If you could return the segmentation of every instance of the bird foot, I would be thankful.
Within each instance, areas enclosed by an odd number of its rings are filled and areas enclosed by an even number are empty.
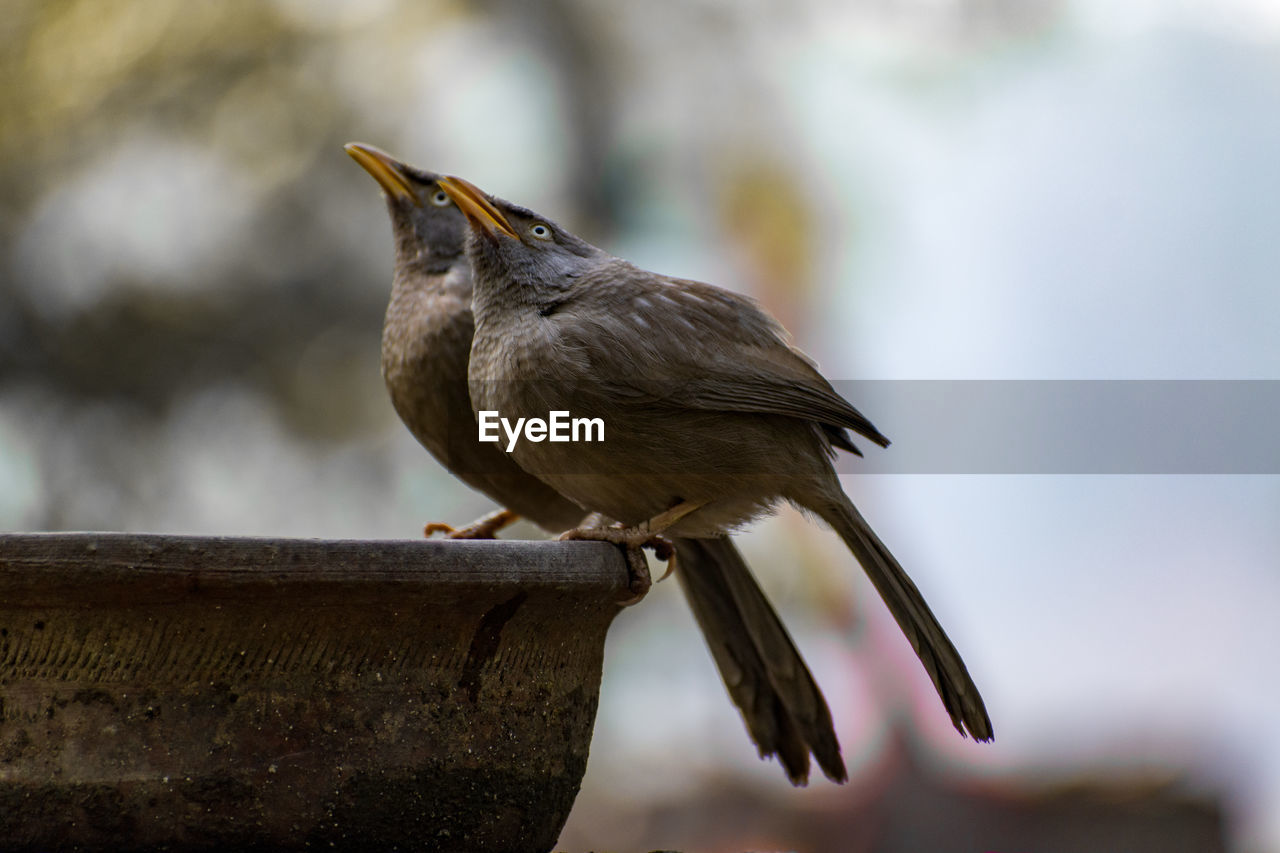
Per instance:
[[[634,596],[620,603],[625,607],[639,602],[647,593],[653,582],[642,548],[650,548],[657,557],[667,563],[667,567],[659,582],[666,579],[672,572],[675,566],[676,553],[673,544],[663,537],[642,529],[617,526],[580,526],[564,532],[557,538],[562,541],[575,540],[602,541],[613,543],[623,548],[628,567],[629,588]]]
[[[510,510],[502,509],[484,516],[461,528],[454,528],[444,522],[429,522],[424,527],[424,537],[430,538],[437,533],[444,533],[448,539],[496,539],[497,532],[517,520],[519,516]]]

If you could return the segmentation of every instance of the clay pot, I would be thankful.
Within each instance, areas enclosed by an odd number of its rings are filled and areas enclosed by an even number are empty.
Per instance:
[[[379,542],[216,538],[113,534],[0,535],[0,850],[324,850],[546,851],[553,846],[581,784],[597,705],[605,633],[627,594],[624,561],[612,545],[576,542]]]

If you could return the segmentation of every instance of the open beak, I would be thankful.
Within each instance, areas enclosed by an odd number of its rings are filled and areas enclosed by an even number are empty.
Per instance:
[[[421,204],[400,163],[378,148],[361,143],[349,143],[344,146],[345,151],[377,181],[389,198],[409,201],[417,205]]]
[[[439,185],[450,197],[473,225],[491,238],[500,233],[512,238],[519,239],[518,235],[507,219],[488,199],[478,187],[459,177],[444,177],[439,180]]]

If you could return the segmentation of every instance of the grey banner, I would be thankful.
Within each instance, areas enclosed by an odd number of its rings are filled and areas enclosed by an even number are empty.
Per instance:
[[[1024,381],[854,380],[833,382],[836,391],[864,414],[893,444],[885,450],[858,436],[852,437],[865,456],[838,453],[837,470],[854,474],[1280,474],[1280,380],[1028,380]],[[536,382],[518,397],[539,402],[542,409],[500,414],[548,417],[547,408],[563,409],[573,416],[602,419],[604,449],[630,432],[648,439],[647,430],[663,424],[667,407],[683,408],[680,394],[705,376],[624,381],[632,396],[618,399],[600,396],[591,382],[572,387],[549,382]],[[618,475],[666,470],[700,474],[723,474],[724,468],[702,468],[703,457],[665,439],[641,455],[645,463],[634,472],[614,470]],[[599,473],[602,462],[612,467],[613,458],[592,453],[601,446],[567,445],[553,466],[558,473]],[[478,425],[470,412],[454,412],[452,441],[475,445]],[[787,474],[784,454],[744,453],[733,460],[745,465],[784,467],[769,474]],[[460,464],[493,467],[507,444],[505,437],[484,456],[458,451]],[[631,409],[625,424],[618,420],[623,403]]]
[[[842,454],[837,467],[842,473],[911,474],[1280,474],[1280,380],[1113,380],[921,381],[835,381],[836,390],[867,416],[894,443],[886,451],[859,440],[864,459]]]

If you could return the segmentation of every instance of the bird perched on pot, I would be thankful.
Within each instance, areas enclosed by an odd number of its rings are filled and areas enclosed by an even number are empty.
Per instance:
[[[522,515],[556,532],[579,524],[586,511],[516,465],[496,444],[479,443],[466,380],[473,329],[471,269],[462,249],[467,226],[456,205],[437,184],[438,176],[400,162],[372,146],[351,142],[344,149],[381,185],[391,220],[395,249],[394,277],[382,333],[381,370],[393,407],[410,432],[443,466],[469,486],[500,501],[510,514],[497,514],[459,532],[462,538],[491,536],[502,525]]]
[[[475,330],[469,367],[472,407],[518,418],[559,409],[604,420],[605,442],[594,443],[521,442],[511,449],[515,461],[579,505],[629,526],[624,530],[579,529],[571,535],[636,544],[657,533],[694,538],[724,536],[786,501],[828,522],[858,560],[922,662],[957,730],[990,741],[993,728],[981,697],[960,656],[915,585],[842,490],[832,462],[837,449],[858,453],[849,430],[883,447],[890,443],[862,414],[837,394],[811,361],[787,342],[785,331],[752,301],[712,285],[647,272],[590,244],[545,217],[487,194],[463,179],[448,176],[438,183],[466,215],[472,232],[466,248],[473,269]]]
[[[467,221],[440,184],[440,176],[402,163],[372,146],[352,142],[345,150],[382,186],[391,220],[395,246],[395,273],[382,338],[382,372],[395,409],[415,437],[442,464],[464,482],[508,508],[454,533],[462,538],[488,536],[520,514],[551,533],[573,528],[587,511],[517,465],[496,443],[480,443],[466,380],[473,330],[471,269],[464,253]],[[848,778],[825,699],[781,622],[730,539],[719,537],[710,540],[678,539],[674,543],[680,567],[677,576],[729,692],[762,756],[777,755],[789,778],[797,785],[807,781],[811,751],[826,775],[838,782]]]

